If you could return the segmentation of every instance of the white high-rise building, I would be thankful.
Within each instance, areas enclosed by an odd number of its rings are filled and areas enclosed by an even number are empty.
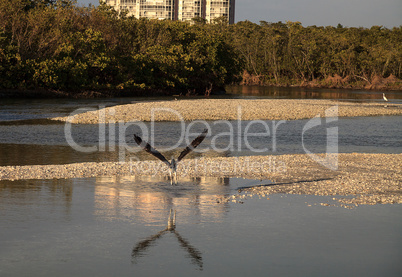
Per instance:
[[[128,15],[132,15],[138,18],[144,17],[154,19],[173,19],[174,15],[174,0],[105,0],[106,4],[110,5],[116,10],[120,12],[123,11],[127,11]]]
[[[106,4],[110,5],[116,10],[120,12],[123,11],[127,11],[129,16],[131,15],[137,18],[143,17],[153,19],[165,19],[185,21],[190,21],[194,18],[199,17],[206,19],[209,22],[216,18],[222,17],[227,18],[230,24],[234,24],[235,6],[235,0],[104,0]]]
[[[177,0],[176,2],[178,6],[177,11],[177,20],[184,21],[192,20],[193,18],[198,17],[202,17],[202,4],[201,6],[202,1],[186,0]]]
[[[205,18],[209,23],[210,21],[216,18],[223,17],[229,18],[228,19],[230,23],[234,23],[234,2],[236,1],[231,1],[227,0],[225,1],[207,0],[205,4],[206,4],[205,13]],[[231,16],[231,9],[233,9],[233,17],[232,22],[230,22]]]

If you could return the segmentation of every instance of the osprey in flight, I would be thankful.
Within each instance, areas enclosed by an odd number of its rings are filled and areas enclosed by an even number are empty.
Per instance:
[[[169,162],[160,152],[155,149],[148,143],[144,141],[138,136],[134,133],[134,139],[136,143],[140,146],[147,152],[151,154],[166,164],[169,168],[169,169],[171,184],[177,184],[177,163],[182,160],[185,156],[195,149],[205,138],[208,132],[208,129],[206,129],[196,138],[184,149],[176,160],[174,158]],[[173,175],[175,180],[173,182]]]

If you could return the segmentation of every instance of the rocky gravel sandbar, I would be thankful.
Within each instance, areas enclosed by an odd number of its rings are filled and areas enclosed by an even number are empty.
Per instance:
[[[339,154],[338,170],[329,169],[313,160],[308,156],[304,154],[273,156],[223,157],[192,159],[185,159],[179,163],[178,176],[186,176],[197,177],[201,176],[222,177],[238,177],[263,180],[264,179],[270,180],[274,183],[241,189],[239,193],[246,193],[263,196],[280,193],[291,194],[316,195],[336,195],[341,197],[336,199],[341,203],[347,205],[372,204],[402,204],[402,154]],[[57,165],[9,166],[0,167],[0,180],[41,179],[57,179],[107,176],[167,175],[167,167],[160,161],[142,161],[141,162],[113,163],[84,163]]]
[[[313,118],[319,115],[322,117],[333,116],[335,110],[327,110],[332,108],[337,107],[337,115],[341,117],[369,116],[388,115],[402,115],[402,105],[396,104],[349,102],[343,101],[321,100],[266,99],[253,100],[243,99],[199,99],[197,100],[189,100],[146,102],[142,102],[105,108],[103,109],[84,112],[67,117],[60,117],[50,118],[53,120],[82,124],[116,123],[121,122],[144,121],[183,121],[206,120],[295,120]]]

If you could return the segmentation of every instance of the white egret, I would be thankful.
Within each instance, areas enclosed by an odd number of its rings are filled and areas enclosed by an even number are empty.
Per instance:
[[[384,101],[388,102],[388,100],[386,96],[385,97],[385,93],[383,93],[383,97]]]

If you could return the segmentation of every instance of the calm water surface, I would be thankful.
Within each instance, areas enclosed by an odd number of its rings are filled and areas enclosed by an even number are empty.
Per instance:
[[[249,180],[230,178],[180,178],[179,186],[171,186],[169,181],[162,178],[98,177],[83,179],[0,181],[0,276],[247,276],[402,276],[402,270],[402,214],[401,205],[361,206],[351,210],[337,206],[323,207],[321,203],[337,204],[332,196],[324,197],[297,195],[270,195],[269,199],[247,198],[244,203],[222,202],[223,198],[233,195],[239,187],[263,184],[271,184],[269,180]],[[0,165],[59,164],[89,161],[115,161],[135,157],[142,160],[151,158],[133,145],[132,134],[138,131],[134,125],[121,132],[118,127],[107,129],[106,138],[99,137],[99,126],[86,125],[73,126],[72,137],[77,144],[84,147],[106,145],[105,150],[84,154],[71,148],[66,141],[63,124],[47,121],[46,117],[63,116],[81,107],[95,108],[151,100],[134,98],[82,100],[0,100]],[[229,131],[229,126],[211,124],[212,133],[199,148],[209,151],[191,156],[229,156],[304,153],[305,148],[314,153],[326,152],[326,128],[339,127],[339,152],[384,153],[402,153],[402,130],[399,116],[379,117],[341,118],[336,122],[309,130],[302,135],[307,120],[285,121],[277,130],[276,142],[270,135],[250,138],[246,146],[240,130],[244,130],[250,122],[231,122],[234,132],[233,140],[242,144],[228,145],[229,136],[213,140],[213,136]],[[307,90],[283,88],[231,87],[228,95],[219,97],[244,98],[321,98],[365,102],[382,101],[382,93],[345,90]],[[174,146],[185,147],[185,141],[178,143],[180,127],[177,123],[155,123],[154,145],[161,150]],[[169,213],[172,209],[176,211],[176,228],[167,229]],[[401,103],[402,92],[390,92],[386,95],[392,102]],[[128,148],[113,148],[120,139],[126,140]],[[249,132],[262,132],[261,125],[254,125]],[[166,156],[177,155],[178,151],[168,150]],[[201,131],[204,126],[195,126],[193,132]],[[208,149],[214,143],[220,151]],[[270,127],[278,122],[265,121]],[[261,154],[252,152],[250,148],[260,150]],[[110,132],[117,134],[114,139],[109,136]]]
[[[322,207],[320,202],[333,203],[332,197],[273,195],[268,199],[248,198],[243,203],[217,203],[217,199],[232,194],[236,188],[253,181],[238,179],[205,179],[181,180],[178,186],[172,186],[165,180],[117,178],[92,178],[84,179],[33,181],[0,181],[0,219],[2,223],[0,230],[0,272],[2,276],[190,276],[244,276],[250,273],[254,276],[391,276],[401,276],[402,233],[401,208],[397,205],[363,206],[352,210],[336,207]],[[176,230],[166,230],[170,209],[176,210]]]
[[[177,97],[139,98],[121,98],[99,99],[0,99],[0,122],[6,121],[23,120],[40,119],[59,116],[66,116],[78,108],[95,108],[126,104],[142,101],[162,101],[178,99],[195,99],[198,97]],[[347,101],[370,102],[383,102],[382,96],[382,92],[378,91],[351,90],[333,89],[313,89],[291,88],[283,88],[252,86],[228,86],[226,95],[210,96],[214,98],[271,99],[335,99]],[[391,103],[402,103],[402,91],[391,91],[386,93],[387,97]]]
[[[234,121],[227,124],[217,124],[213,122],[207,122],[211,128],[211,133],[197,150],[206,153],[198,153],[189,157],[204,156],[232,156],[304,153],[306,149],[313,153],[325,153],[327,145],[327,128],[338,127],[338,152],[343,153],[359,152],[364,153],[402,153],[402,132],[400,116],[379,116],[375,117],[341,118],[335,123],[321,125],[303,133],[303,128],[310,120],[283,121],[280,125],[274,121],[264,121],[268,129],[262,124],[253,124],[249,121],[244,121],[240,123]],[[142,133],[137,125],[122,128],[118,125],[112,128],[106,125],[106,135],[100,136],[100,128],[96,125],[73,125],[72,130],[73,142],[84,148],[95,147],[93,151],[85,153],[77,151],[68,144],[66,139],[64,125],[55,123],[42,125],[0,125],[0,165],[62,164],[66,163],[100,161],[128,161],[132,158],[143,160],[153,159],[153,157],[142,151],[133,141],[133,133]],[[154,135],[146,140],[151,142],[156,148],[165,153],[167,157],[178,156],[181,150],[188,144],[185,140],[181,140],[182,126],[176,122],[160,122],[153,125],[147,124],[149,130]],[[206,125],[200,124],[195,124],[190,132],[200,133]],[[243,132],[247,128],[249,133],[263,134],[268,130],[269,134],[245,138]],[[118,147],[120,141],[126,141],[126,147]],[[98,151],[102,144],[105,148]],[[276,134],[272,136],[275,128]],[[186,122],[185,129],[189,126]]]

